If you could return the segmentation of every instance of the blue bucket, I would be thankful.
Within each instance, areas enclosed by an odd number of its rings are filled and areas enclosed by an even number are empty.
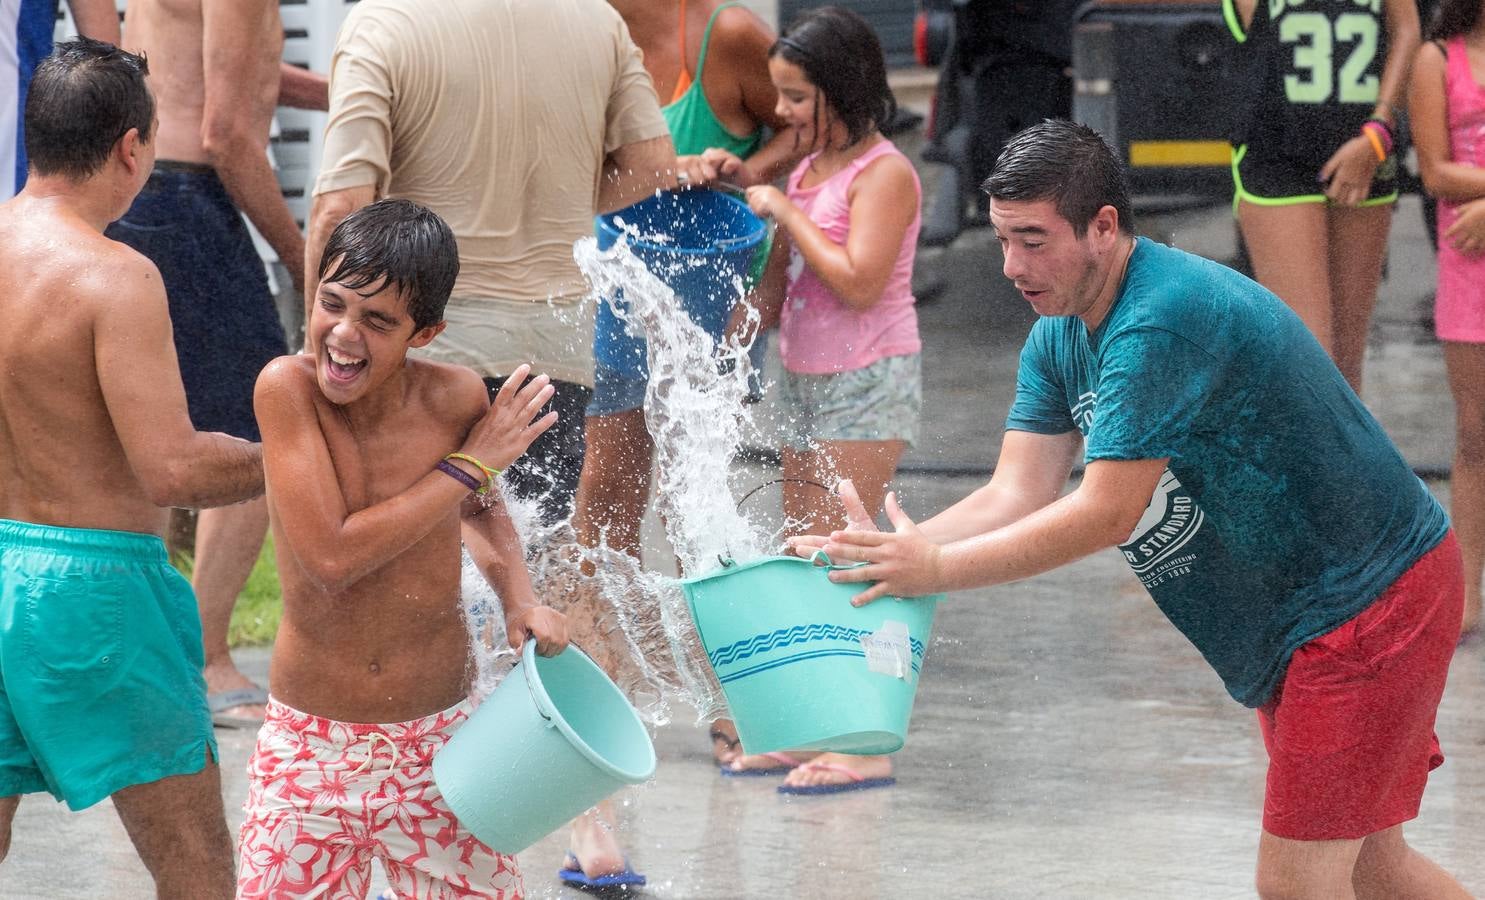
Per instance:
[[[768,226],[739,197],[716,190],[696,189],[674,192],[663,192],[618,212],[598,217],[595,222],[599,250],[609,250],[627,230],[629,247],[647,268],[673,291],[690,318],[716,340],[721,337],[738,294],[733,279],[742,278],[745,283],[756,274],[755,265],[767,251]],[[598,304],[594,348],[596,363],[629,376],[648,376],[644,339],[627,334],[625,326],[606,301]]]
[[[744,750],[752,754],[791,749],[831,751],[854,754],[884,754],[899,750],[904,743],[939,595],[915,599],[883,598],[858,609],[849,601],[868,585],[831,583],[827,573],[838,566],[819,566],[798,557],[776,556],[723,568],[681,583],[704,650],[722,688]]]

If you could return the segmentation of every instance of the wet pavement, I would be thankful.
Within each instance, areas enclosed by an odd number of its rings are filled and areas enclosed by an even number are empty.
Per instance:
[[[684,898],[1249,898],[1266,761],[1252,713],[1233,703],[1193,649],[1168,625],[1113,551],[1023,583],[956,595],[940,608],[907,745],[897,756],[897,786],[835,797],[787,798],[775,793],[776,778],[719,778],[703,728],[682,720],[656,733],[660,766],[654,781],[625,795],[621,830],[635,866],[651,878],[645,896]],[[958,499],[983,481],[997,452],[1018,349],[1033,316],[998,273],[998,252],[982,230],[921,262],[922,275],[946,279],[946,292],[922,309],[925,350],[925,440],[907,458],[899,486],[909,512],[921,518]],[[1365,399],[1413,463],[1427,473],[1447,469],[1453,415],[1438,352],[1426,324],[1433,269],[1415,198],[1399,209],[1370,355]],[[1485,646],[1478,640],[1457,653],[1437,728],[1449,762],[1433,774],[1420,817],[1406,829],[1413,844],[1458,875],[1474,892],[1485,892]],[[108,803],[74,815],[43,796],[21,805],[11,857],[0,869],[0,898],[149,897],[150,885]],[[1141,229],[1217,259],[1234,255],[1231,219],[1220,207],[1142,217]],[[554,883],[566,836],[555,834],[520,856],[531,897],[577,897]],[[250,733],[220,730],[229,820],[240,822]],[[743,490],[776,476],[765,465],[739,464],[734,486]],[[266,651],[239,654],[249,673],[266,677]],[[649,530],[651,566],[667,566],[653,521]],[[777,489],[768,489],[752,503],[777,507]],[[1432,489],[1447,498],[1448,480],[1432,480]]]

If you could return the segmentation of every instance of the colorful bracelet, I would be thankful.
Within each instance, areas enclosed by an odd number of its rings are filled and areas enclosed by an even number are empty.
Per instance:
[[[445,455],[444,460],[459,460],[470,463],[484,473],[487,480],[484,485],[479,488],[477,492],[482,495],[488,493],[496,478],[501,474],[501,470],[489,467],[479,460],[472,456],[461,452],[456,452]]]
[[[436,470],[448,475],[467,487],[472,492],[479,492],[482,487],[481,482],[473,476],[444,459],[438,462],[435,466]]]
[[[1377,157],[1379,163],[1386,161],[1386,152],[1381,141],[1372,129],[1363,128],[1362,132],[1366,137],[1370,143]]]
[[[1365,121],[1362,126],[1363,131],[1372,131],[1381,140],[1385,150],[1390,155],[1394,149],[1395,143],[1390,123],[1380,118],[1374,117]]]

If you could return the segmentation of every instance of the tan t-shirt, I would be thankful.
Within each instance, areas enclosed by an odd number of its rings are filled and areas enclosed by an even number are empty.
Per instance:
[[[592,232],[603,160],[612,150],[669,133],[642,59],[621,18],[605,0],[363,0],[351,10],[339,34],[331,66],[331,95],[322,166],[314,194],[374,184],[379,195],[407,198],[428,206],[448,221],[460,244],[461,270],[450,304],[450,326],[429,349],[433,357],[474,367],[486,375],[504,375],[520,361],[530,361],[556,378],[591,385],[591,318],[573,307],[587,289],[572,257],[572,242]]]

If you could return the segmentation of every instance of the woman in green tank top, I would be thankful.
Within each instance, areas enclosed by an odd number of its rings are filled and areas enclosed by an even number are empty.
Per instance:
[[[768,52],[777,36],[741,3],[712,0],[608,0],[625,21],[654,84],[678,154],[680,169],[694,183],[718,179],[745,187],[774,180],[788,171],[801,153],[794,136],[774,110],[778,98],[768,73]],[[600,369],[585,422],[586,452],[575,504],[574,526],[579,542],[595,547],[601,538],[612,548],[640,556],[640,525],[648,502],[654,449],[643,419],[644,376]],[[643,877],[631,870],[612,832],[613,812],[604,805],[573,822],[569,856],[560,874],[563,881],[578,886],[643,884]],[[738,749],[725,730],[715,749],[719,762],[730,762]],[[726,167],[712,161],[728,159]],[[765,141],[766,128],[774,135]]]

